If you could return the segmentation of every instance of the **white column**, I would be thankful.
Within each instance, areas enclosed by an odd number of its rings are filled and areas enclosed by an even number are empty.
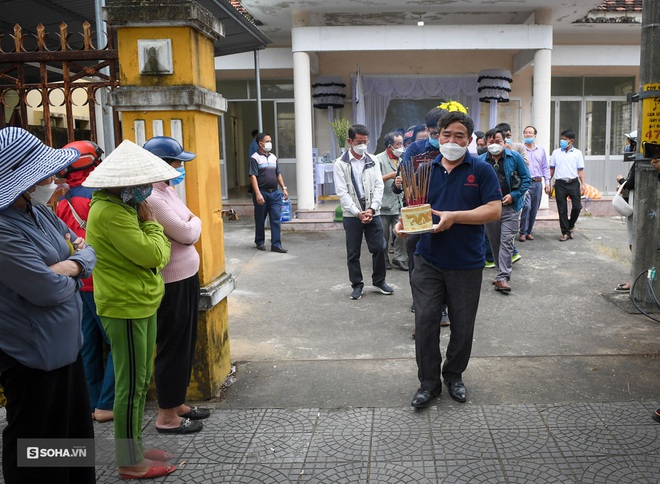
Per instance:
[[[308,52],[293,52],[295,120],[296,155],[297,195],[298,210],[311,210],[315,209],[314,194],[314,183],[312,153],[313,144],[312,121],[311,83],[310,68],[310,58]]]
[[[536,51],[534,58],[533,88],[532,123],[536,128],[538,133],[535,143],[547,150],[548,158],[551,152],[549,143],[551,132],[551,78],[552,74],[551,63],[552,51],[549,49],[541,49]],[[544,191],[542,198],[540,208],[548,208],[549,205],[548,198]]]

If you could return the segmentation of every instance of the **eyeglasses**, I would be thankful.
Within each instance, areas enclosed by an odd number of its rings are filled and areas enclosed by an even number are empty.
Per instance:
[[[428,131],[429,137],[434,138],[438,138],[439,134],[439,132],[435,131]]]

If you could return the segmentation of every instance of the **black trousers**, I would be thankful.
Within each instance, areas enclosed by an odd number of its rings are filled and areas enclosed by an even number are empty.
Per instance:
[[[441,376],[448,383],[462,378],[462,374],[467,367],[471,353],[475,321],[480,297],[483,268],[460,270],[447,270],[437,268],[420,256],[416,256],[415,269],[412,275],[412,291],[415,308],[415,342],[418,376],[421,387],[429,391],[434,391],[441,386]],[[451,313],[451,332],[444,366],[441,366],[442,360],[440,349],[440,321],[442,309],[445,304],[449,306]]]
[[[52,371],[35,370],[18,363],[0,374],[0,381],[7,399],[7,425],[3,432],[2,453],[3,476],[6,484],[44,484],[95,483],[95,467],[17,467],[17,440],[34,438],[45,439],[94,439],[94,433],[82,359],[80,355],[74,363]]]
[[[158,404],[161,409],[168,409],[177,407],[185,402],[186,395],[194,363],[194,356],[197,339],[198,323],[198,314],[200,287],[198,274],[183,280],[165,284],[165,293],[157,314],[157,334],[156,341],[157,351],[154,371]]]
[[[581,202],[580,185],[579,178],[571,182],[567,182],[560,180],[555,180],[555,195],[561,230],[562,234],[568,234],[569,231],[573,230],[582,208]],[[568,215],[568,208],[567,197],[571,198],[571,206],[570,219]]]
[[[385,258],[386,243],[383,234],[382,224],[379,216],[375,216],[369,224],[364,224],[356,217],[344,217],[343,222],[346,235],[347,263],[349,273],[349,277],[352,287],[364,285],[360,262],[361,250],[363,235],[369,251],[372,255],[372,264],[373,268],[372,279],[373,285],[381,285],[385,280],[386,273]]]

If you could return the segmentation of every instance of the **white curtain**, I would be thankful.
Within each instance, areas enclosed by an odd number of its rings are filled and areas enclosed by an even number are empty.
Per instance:
[[[475,130],[478,129],[481,107],[479,99],[477,76],[452,77],[410,76],[371,76],[361,75],[362,92],[366,119],[365,124],[371,133],[369,145],[370,153],[375,149],[386,115],[389,103],[393,99],[439,99],[458,101],[468,109],[468,113],[475,123]],[[352,78],[353,94],[353,112],[357,113],[356,102],[356,78],[354,74]]]

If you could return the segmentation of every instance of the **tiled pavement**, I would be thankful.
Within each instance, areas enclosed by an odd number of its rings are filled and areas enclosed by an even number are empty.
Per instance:
[[[188,437],[162,436],[155,431],[152,420],[145,421],[144,441],[147,446],[164,448],[175,454],[178,470],[158,482],[171,483],[526,483],[660,483],[660,425],[649,416],[658,402],[575,403],[551,405],[460,405],[442,397],[438,404],[422,411],[405,408],[282,409],[214,410],[201,433]],[[98,457],[98,483],[121,482],[111,464],[112,451]],[[100,448],[111,447],[112,424],[94,424]]]

